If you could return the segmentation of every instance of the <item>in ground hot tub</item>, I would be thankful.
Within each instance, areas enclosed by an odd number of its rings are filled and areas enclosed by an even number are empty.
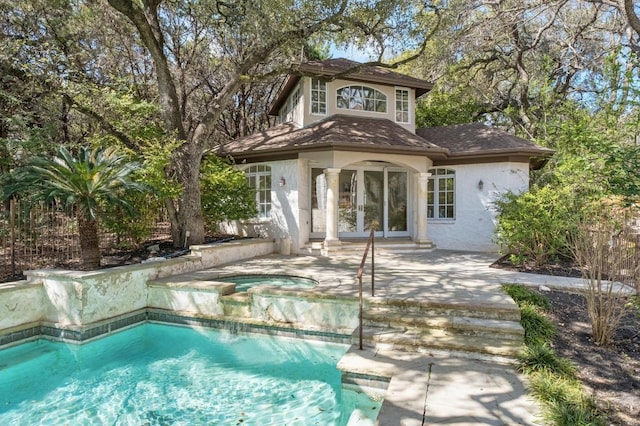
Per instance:
[[[236,284],[236,292],[245,292],[250,288],[257,286],[272,286],[295,289],[308,289],[316,287],[318,283],[317,281],[309,278],[286,275],[254,275],[245,274],[241,275],[236,275],[218,278],[216,281]]]

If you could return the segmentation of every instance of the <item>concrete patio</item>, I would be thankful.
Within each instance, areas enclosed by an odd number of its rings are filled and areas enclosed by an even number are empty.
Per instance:
[[[423,348],[410,352],[381,347],[360,349],[354,345],[341,361],[339,367],[347,377],[383,377],[390,381],[378,420],[379,425],[455,424],[460,425],[483,424],[499,425],[535,424],[539,411],[538,405],[526,395],[525,382],[508,358],[462,352]],[[443,250],[395,253],[383,250],[377,250],[375,264],[375,299],[370,296],[370,258],[367,263],[364,284],[365,297],[368,302],[394,303],[409,301],[435,305],[445,303],[491,310],[514,310],[515,303],[500,289],[502,283],[517,283],[535,286],[544,285],[553,288],[580,288],[583,284],[581,279],[521,273],[489,268],[496,256],[491,254],[447,251]],[[312,292],[335,296],[353,297],[358,294],[356,274],[362,255],[354,253],[330,257],[270,255],[188,274],[188,279],[234,274],[282,274],[312,277],[320,283]]]

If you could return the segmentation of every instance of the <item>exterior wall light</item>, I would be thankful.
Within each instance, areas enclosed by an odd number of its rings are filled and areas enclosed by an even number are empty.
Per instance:
[[[484,182],[481,180],[479,180],[478,184],[478,188],[481,192],[483,190]]]
[[[286,181],[284,177],[281,177],[279,181],[279,185],[280,187],[284,187],[286,185]]]

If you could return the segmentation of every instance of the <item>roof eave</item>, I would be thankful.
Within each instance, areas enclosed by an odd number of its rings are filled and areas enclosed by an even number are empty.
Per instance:
[[[448,151],[443,148],[400,147],[365,145],[360,146],[347,143],[333,142],[319,144],[290,146],[265,150],[251,150],[232,152],[225,152],[224,155],[229,155],[233,157],[252,158],[286,154],[290,153],[293,154],[303,152],[309,152],[331,150],[338,150],[356,152],[369,152],[404,155],[409,153],[413,155],[420,154],[433,159],[445,159],[448,155]]]

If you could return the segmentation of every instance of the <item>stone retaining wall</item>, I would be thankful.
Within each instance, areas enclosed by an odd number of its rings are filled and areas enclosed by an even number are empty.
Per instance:
[[[190,255],[178,258],[92,271],[46,270],[25,271],[28,280],[0,284],[0,336],[10,334],[21,328],[44,323],[61,328],[83,328],[102,321],[148,307],[148,281],[160,278],[213,267],[223,264],[273,253],[275,243],[271,240],[252,239],[229,242],[221,244],[192,246]]]

